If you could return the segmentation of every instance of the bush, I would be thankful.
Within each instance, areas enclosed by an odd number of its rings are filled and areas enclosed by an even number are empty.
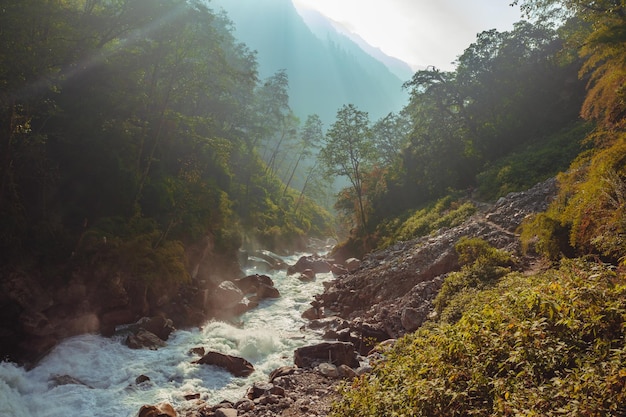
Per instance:
[[[560,188],[558,198],[552,203],[547,212],[534,217],[525,222],[522,227],[522,239],[526,248],[535,245],[537,250],[552,258],[558,257],[561,253],[568,255],[566,248],[571,247],[574,255],[598,254],[613,262],[623,260],[626,255],[626,133],[622,133],[608,148],[582,154],[572,165],[568,172],[559,176]]]
[[[376,364],[372,373],[360,377],[342,388],[343,400],[334,406],[332,416],[431,416],[553,416],[562,415],[597,416],[624,415],[626,400],[626,302],[626,287],[622,277],[607,265],[576,260],[563,262],[560,268],[532,276],[511,273],[492,288],[478,293],[468,303],[467,310],[458,322],[429,325],[401,339],[382,362]]]
[[[404,241],[427,235],[432,232],[440,229],[444,227],[454,227],[461,224],[476,212],[476,207],[470,202],[464,202],[456,199],[450,195],[439,200],[431,206],[412,212],[401,222],[388,223],[378,228],[378,234],[382,236],[379,247],[383,248],[397,241]]]
[[[478,238],[470,238],[464,237],[456,244],[455,248],[459,255],[459,261],[462,266],[460,271],[451,273],[445,278],[442,287],[434,301],[434,308],[442,320],[452,322],[458,320],[463,311],[463,307],[476,291],[493,285],[495,281],[508,273],[513,262],[510,255],[489,245],[486,241]]]

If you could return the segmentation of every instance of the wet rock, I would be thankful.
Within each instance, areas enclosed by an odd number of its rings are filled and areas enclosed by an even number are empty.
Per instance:
[[[248,376],[254,372],[254,367],[250,362],[242,358],[224,354],[213,351],[207,353],[200,359],[191,363],[198,364],[204,364],[217,366],[225,369],[235,376],[240,377],[244,377]]]
[[[318,364],[324,362],[328,362],[337,365],[345,364],[351,367],[358,367],[359,365],[356,352],[352,343],[340,342],[325,342],[315,345],[302,347],[297,349],[294,353],[294,362],[298,367],[307,368],[313,367]]]
[[[147,376],[142,374],[143,375],[139,375],[135,380],[135,384],[139,385],[145,382],[149,382],[150,380],[151,379]]]
[[[311,269],[305,269],[305,270],[301,272],[298,278],[301,281],[306,282],[310,282],[315,280],[316,276],[315,272]]]
[[[173,325],[173,321],[161,316],[155,316],[157,317],[145,318],[138,321],[137,324],[139,327],[157,336],[162,340],[166,341],[171,333],[176,330]]]
[[[206,352],[204,347],[194,347],[189,350],[189,354],[199,356],[204,356],[205,352]]]
[[[254,274],[248,276],[233,280],[232,282],[246,294],[256,293],[259,286],[263,284],[271,287],[275,286],[272,280],[268,275]]]
[[[76,378],[69,375],[54,375],[50,378],[49,382],[52,388],[53,387],[65,385],[79,385],[84,386],[90,388],[94,388],[80,380]]]
[[[269,376],[269,381],[272,382],[277,378],[284,376],[293,374],[295,372],[296,368],[292,366],[282,366],[272,371]]]
[[[268,285],[264,283],[260,283],[258,288],[257,291],[256,295],[259,299],[274,298],[279,298],[280,294],[279,290],[272,286]]]
[[[162,403],[157,405],[146,405],[142,406],[138,414],[138,417],[178,417],[177,413],[172,406],[168,403]]]
[[[153,333],[149,332],[144,329],[140,329],[136,333],[128,335],[125,341],[125,343],[129,348],[134,349],[144,349],[156,350],[161,347],[165,347],[165,342]]]
[[[288,276],[297,273],[301,273],[306,270],[309,269],[317,273],[326,273],[331,271],[331,264],[327,260],[323,258],[318,256],[313,255],[311,256],[304,256],[299,259],[296,264],[287,268]]]
[[[225,281],[220,283],[210,296],[210,303],[216,310],[227,310],[234,307],[244,299],[244,294],[232,281]]]

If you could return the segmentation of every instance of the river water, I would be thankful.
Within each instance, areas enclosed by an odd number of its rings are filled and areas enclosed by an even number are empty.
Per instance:
[[[238,327],[222,322],[209,322],[199,329],[178,330],[171,335],[165,347],[155,351],[130,349],[123,344],[124,336],[105,338],[95,335],[82,335],[65,340],[52,351],[34,368],[28,371],[11,363],[0,362],[0,417],[56,417],[79,416],[106,417],[135,417],[143,404],[154,404],[165,401],[177,408],[184,407],[186,394],[200,394],[200,398],[210,404],[241,398],[254,381],[265,381],[272,370],[285,365],[293,365],[293,351],[299,347],[320,342],[319,335],[299,330],[305,323],[300,314],[309,307],[314,295],[323,292],[323,282],[332,279],[332,274],[318,274],[314,282],[301,282],[296,275],[286,276],[286,271],[278,271],[270,276],[282,295],[279,299],[265,300],[255,309],[244,314],[241,318],[243,325]],[[199,347],[245,358],[254,364],[255,372],[247,378],[236,378],[227,372],[212,366],[191,364],[197,357],[190,355],[189,349]],[[66,375],[80,381],[86,385],[73,384],[56,385],[53,378]],[[137,385],[134,379],[145,374],[151,380]],[[286,263],[294,264],[300,255],[283,258]]]

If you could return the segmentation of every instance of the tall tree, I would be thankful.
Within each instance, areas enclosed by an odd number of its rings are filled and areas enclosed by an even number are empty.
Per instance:
[[[323,124],[318,115],[314,114],[308,116],[300,132],[300,139],[297,159],[292,164],[289,175],[285,183],[285,187],[283,191],[283,197],[285,196],[302,161],[307,158],[312,157],[314,150],[318,149],[323,139]]]
[[[367,228],[367,217],[365,207],[365,198],[363,186],[364,174],[368,169],[374,159],[374,147],[369,119],[367,112],[360,111],[354,105],[350,104],[342,107],[337,113],[336,120],[327,132],[324,146],[320,153],[320,158],[330,176],[343,176],[349,180],[356,202],[358,224],[364,232]]]

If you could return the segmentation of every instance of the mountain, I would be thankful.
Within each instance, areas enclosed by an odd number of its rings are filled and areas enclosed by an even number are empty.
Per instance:
[[[323,40],[311,30],[290,0],[212,0],[210,4],[215,10],[223,9],[234,23],[234,35],[257,53],[260,77],[265,78],[284,68],[289,78],[290,90],[290,103],[295,113],[302,119],[313,113],[318,114],[327,126],[335,120],[337,111],[343,104],[355,104],[360,110],[369,112],[371,122],[375,121],[391,112],[399,111],[406,103],[408,95],[401,86],[408,78],[402,79],[382,63],[364,51],[352,40],[337,31]]]
[[[402,80],[406,81],[410,79],[414,72],[407,63],[397,58],[385,54],[382,50],[371,45],[356,33],[352,32],[340,23],[333,20],[315,10],[306,8],[297,8],[298,12],[312,32],[322,40],[339,43],[347,49],[353,50],[356,46],[373,58],[382,63],[395,75]],[[356,55],[361,55],[357,51]]]

